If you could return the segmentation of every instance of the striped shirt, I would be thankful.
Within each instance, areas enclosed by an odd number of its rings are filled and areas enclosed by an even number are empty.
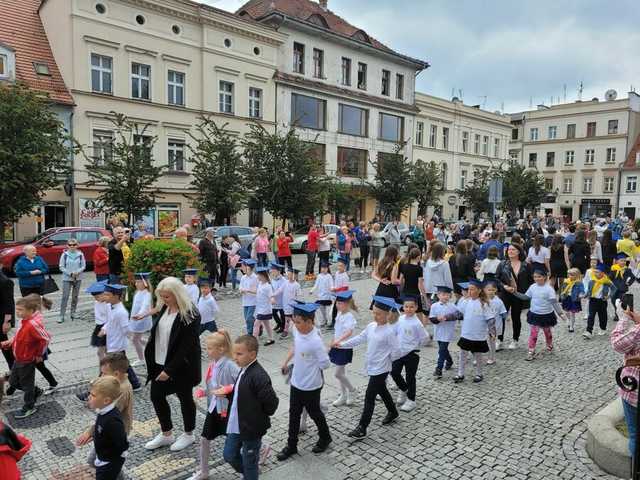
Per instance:
[[[617,312],[619,320],[611,334],[611,343],[613,348],[616,352],[624,354],[625,361],[631,358],[635,358],[640,357],[640,324],[635,324],[633,320],[623,312],[621,308],[617,308]],[[637,391],[626,391],[620,388],[618,389],[620,397],[631,405],[636,406],[637,402]],[[640,367],[625,367],[622,372],[622,377],[629,376],[638,379],[640,374]]]

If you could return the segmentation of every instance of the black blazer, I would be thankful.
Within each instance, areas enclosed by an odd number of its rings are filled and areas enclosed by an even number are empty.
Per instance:
[[[4,321],[4,316],[8,314],[11,315],[11,326],[15,327],[15,313],[14,290],[14,282],[9,278],[0,270],[0,326]]]
[[[198,246],[200,253],[200,257],[202,262],[211,267],[215,266],[218,262],[218,253],[217,246],[206,237],[199,242]]]
[[[264,436],[271,425],[269,417],[275,413],[278,407],[279,400],[272,386],[270,377],[257,360],[248,366],[239,381],[235,383],[231,403],[235,395],[239,395],[238,400],[238,422],[241,440],[256,440]]]
[[[145,358],[148,374],[147,382],[154,380],[163,370],[170,376],[171,380],[181,385],[194,387],[201,382],[201,350],[199,336],[200,316],[197,310],[193,311],[191,323],[186,324],[178,312],[171,330],[164,369],[155,363],[155,342],[158,323],[166,309],[166,305],[154,318],[148,342],[145,348]]]

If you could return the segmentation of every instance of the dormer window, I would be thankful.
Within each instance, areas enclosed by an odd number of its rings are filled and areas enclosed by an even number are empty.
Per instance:
[[[367,43],[371,43],[369,36],[363,31],[361,30],[357,30],[352,36],[353,39],[363,42]]]
[[[324,17],[318,14],[312,14],[307,20],[307,21],[323,28],[329,28],[328,24],[324,18]]]
[[[51,76],[48,65],[45,63],[38,62],[34,62],[33,64],[36,74],[44,76]]]
[[[14,50],[1,44],[0,45],[0,80],[11,81],[15,81],[15,54]]]

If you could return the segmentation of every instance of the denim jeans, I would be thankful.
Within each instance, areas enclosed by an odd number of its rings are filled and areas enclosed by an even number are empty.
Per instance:
[[[636,424],[637,408],[632,405],[623,399],[622,399],[625,421],[628,429],[629,439],[628,445],[630,453],[632,457],[635,455],[636,441]]]
[[[223,458],[228,463],[239,473],[243,474],[243,480],[257,480],[259,477],[259,465],[261,442],[261,438],[253,440],[241,440],[239,434],[233,434],[231,433],[227,435],[223,452]]]
[[[453,360],[450,354],[448,348],[450,342],[438,341],[438,351],[437,368],[441,369],[445,366],[445,362],[452,366]]]
[[[247,333],[249,335],[253,335],[253,327],[255,320],[255,306],[243,306],[243,312],[246,325]]]
[[[230,278],[232,285],[232,289],[236,289],[238,284],[237,275],[238,269],[236,268],[231,268],[229,269],[230,275],[231,278]]]
[[[76,312],[80,290],[81,284],[81,280],[72,281],[68,281],[64,280],[63,283],[63,289],[60,308],[60,318],[64,320],[67,308],[67,303],[71,294],[71,305],[70,314],[73,319]]]

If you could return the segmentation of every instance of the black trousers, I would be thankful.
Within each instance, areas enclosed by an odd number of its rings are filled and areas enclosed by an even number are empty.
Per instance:
[[[227,261],[221,261],[220,264],[220,272],[219,276],[218,281],[219,286],[224,287],[226,287],[227,278],[228,276],[229,266]]]
[[[168,396],[174,394],[178,397],[180,403],[185,432],[192,432],[195,430],[196,412],[196,406],[193,397],[191,386],[180,384],[171,379],[161,382],[154,379],[151,383],[151,389],[150,396],[163,433],[173,430],[173,425],[171,417],[171,409],[167,401]]]
[[[329,263],[330,251],[320,251],[322,252],[318,252],[319,261],[318,266],[318,273],[320,273],[320,265],[324,263]]]
[[[375,406],[375,400],[377,395],[380,395],[389,413],[393,413],[398,414],[397,409],[389,392],[386,385],[386,380],[388,376],[388,372],[374,376],[370,376],[365,395],[364,408],[360,420],[359,425],[366,429],[371,421]]]
[[[273,318],[276,323],[277,327],[284,329],[285,323],[285,317],[284,310],[282,309],[272,309],[272,312]]]
[[[25,297],[30,294],[35,294],[42,295],[42,291],[43,287],[41,284],[41,286],[33,287],[20,287],[21,297]]]
[[[415,401],[416,393],[416,375],[420,359],[419,355],[414,350],[406,355],[392,362],[392,370],[391,375],[394,381],[400,390],[406,393],[409,400]],[[406,381],[402,376],[402,370],[404,367],[406,375]]]
[[[3,349],[2,352],[8,365],[9,369],[11,369],[13,365],[14,361],[14,357],[13,354],[12,349]],[[8,339],[8,336],[0,331],[0,342],[4,341]]]
[[[282,265],[287,266],[292,269],[293,267],[292,256],[287,256],[283,257],[278,257],[278,263]]]
[[[512,321],[513,335],[513,340],[518,342],[521,332],[521,316],[523,308],[522,301],[511,295],[503,295],[501,298],[505,305],[506,310],[510,312]],[[503,322],[502,331],[498,338],[502,342],[504,339],[504,334],[506,326],[506,322]]]
[[[36,398],[35,395],[36,390],[35,383],[35,363],[22,363],[14,362],[9,381],[10,386],[16,389],[22,390],[24,394],[24,407],[28,409],[34,407]]]
[[[96,480],[117,480],[124,464],[125,459],[121,457],[117,460],[111,461],[106,465],[98,467],[96,467]]]
[[[588,312],[587,331],[593,334],[593,329],[596,315],[598,315],[599,321],[599,326],[601,330],[606,330],[607,324],[607,301],[603,299],[589,298],[588,308]]]
[[[320,407],[320,400],[322,388],[310,391],[304,391],[291,386],[290,391],[289,425],[288,434],[288,446],[293,449],[297,448],[300,424],[300,420],[303,409],[306,409],[309,416],[314,422],[318,430],[320,441],[330,441],[331,437],[328,425],[325,417]]]
[[[52,373],[47,367],[44,362],[35,363],[35,368],[39,371],[51,387],[54,387],[58,385],[58,383],[54,377]]]

